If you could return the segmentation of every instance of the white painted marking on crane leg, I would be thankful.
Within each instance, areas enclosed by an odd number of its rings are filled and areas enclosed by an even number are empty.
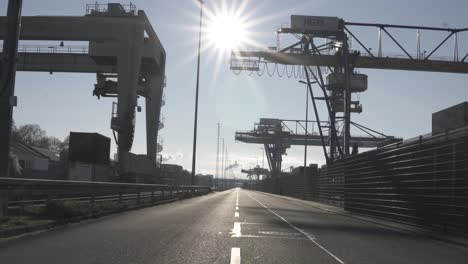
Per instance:
[[[240,237],[241,235],[241,223],[239,222],[234,222],[234,226],[231,233],[232,233],[232,237]]]
[[[239,264],[241,263],[240,248],[232,248],[231,251],[231,257],[230,264]]]
[[[310,235],[303,230],[297,227],[289,222],[284,218],[283,217],[272,210],[258,200],[247,193],[249,197],[256,201],[257,202],[266,209],[279,218],[285,222],[290,226],[307,237],[308,239],[325,252],[332,257],[338,262],[342,264],[346,263],[333,254],[328,250],[318,243],[312,235]]]

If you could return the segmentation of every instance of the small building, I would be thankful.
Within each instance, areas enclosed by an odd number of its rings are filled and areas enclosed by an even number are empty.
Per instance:
[[[135,180],[131,181],[127,179],[118,179],[115,172],[115,167],[110,160],[110,138],[104,136],[97,133],[74,132],[70,132],[70,137],[68,159],[68,179],[75,181],[87,181],[110,182],[118,181],[129,182],[135,182]]]
[[[163,184],[176,185],[184,185],[189,184],[185,179],[187,175],[185,175],[183,167],[179,165],[173,164],[161,164],[160,179]]]
[[[197,174],[195,177],[195,185],[202,186],[207,186],[211,187],[215,185],[214,184],[213,180],[214,176],[212,175],[207,175]]]
[[[432,114],[432,133],[434,134],[456,129],[468,126],[468,102],[465,102],[455,105]]]
[[[23,142],[17,141],[12,141],[10,148],[11,162],[12,166],[10,170],[10,177],[36,178],[39,179],[65,179],[66,173],[66,169],[60,161],[60,157],[59,153],[46,149],[31,146]]]

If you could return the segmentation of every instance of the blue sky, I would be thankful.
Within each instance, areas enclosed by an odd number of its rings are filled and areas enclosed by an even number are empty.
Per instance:
[[[295,119],[304,119],[304,86],[293,79],[242,74],[238,76],[229,71],[229,55],[220,56],[216,49],[210,48],[203,52],[201,63],[198,153],[197,160],[197,172],[213,173],[215,166],[217,122],[221,122],[221,133],[224,138],[232,161],[237,160],[242,168],[249,168],[262,160],[260,146],[234,142],[235,130],[249,130],[260,117]],[[160,132],[164,139],[164,154],[173,157],[168,163],[176,163],[190,169],[191,161],[194,96],[195,91],[198,8],[195,0],[168,1],[164,0],[135,0],[136,8],[145,10],[167,52],[167,73],[166,104],[162,111],[165,117],[165,128]],[[387,134],[406,138],[431,132],[431,113],[455,104],[468,100],[467,82],[468,76],[460,74],[427,73],[384,70],[359,70],[369,75],[369,90],[359,96],[365,112],[353,116],[355,121]],[[277,27],[288,22],[290,14],[337,16],[351,22],[361,22],[433,26],[468,27],[466,13],[468,2],[461,0],[442,1],[364,0],[360,1],[316,0],[300,1],[256,0],[247,2],[246,16],[251,24],[252,38],[264,47],[276,45],[276,38],[274,32]],[[16,94],[19,106],[15,108],[14,117],[17,124],[34,123],[40,124],[48,134],[62,139],[71,131],[98,132],[111,137],[110,123],[111,99],[98,99],[91,96],[96,77],[92,74],[31,73],[19,72],[17,76]],[[84,15],[86,3],[93,1],[24,0],[23,15]],[[144,111],[137,115],[137,134],[132,152],[145,153]],[[283,167],[302,164],[303,147],[292,147],[285,158]],[[414,53],[416,49],[416,33],[412,31],[407,32],[393,31],[399,36],[405,46]],[[360,38],[377,50],[377,30],[356,30]],[[422,32],[422,50],[429,50],[444,36]],[[323,163],[321,148],[311,148],[309,152],[309,162]],[[460,55],[468,53],[468,33],[459,36]],[[384,43],[384,52],[394,53],[400,51],[386,39]],[[438,55],[452,56],[451,39]],[[206,8],[212,10],[220,1],[205,0]],[[225,1],[230,6],[239,7],[243,1]],[[5,13],[7,0],[0,0],[0,9]]]

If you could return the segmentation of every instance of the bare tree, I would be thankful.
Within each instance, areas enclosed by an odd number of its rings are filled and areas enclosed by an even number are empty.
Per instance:
[[[67,136],[63,142],[59,139],[53,136],[49,137],[46,135],[46,131],[42,129],[39,125],[35,124],[27,124],[18,127],[14,126],[12,130],[12,136],[13,140],[17,140],[25,143],[32,146],[37,147],[48,149],[56,152],[60,152],[64,149],[68,148],[69,137]]]
[[[62,149],[62,142],[57,138],[52,136],[47,138],[47,148],[52,151],[59,153]]]
[[[60,146],[61,151],[62,150],[65,150],[69,148],[69,135],[67,135],[64,139]]]
[[[47,141],[46,132],[40,128],[40,126],[36,124],[25,124],[27,125],[23,125],[18,128],[18,133],[19,139],[25,143],[33,146],[42,147],[45,145],[47,145]]]

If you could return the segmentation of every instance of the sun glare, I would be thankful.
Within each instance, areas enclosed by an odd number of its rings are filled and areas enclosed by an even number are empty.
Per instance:
[[[233,13],[223,12],[211,17],[208,22],[206,28],[209,44],[221,51],[225,51],[229,52],[232,50],[240,48],[248,42],[248,34],[247,25],[245,21],[239,16]]]

